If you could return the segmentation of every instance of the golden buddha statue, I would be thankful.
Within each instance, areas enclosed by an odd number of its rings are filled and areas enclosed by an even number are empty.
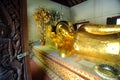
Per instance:
[[[120,30],[120,25],[106,25],[90,24],[85,24],[78,28],[76,32],[72,26],[73,25],[68,22],[61,21],[60,23],[59,21],[56,27],[56,37],[53,37],[53,41],[58,44],[58,49],[60,49],[60,51],[59,55],[62,57],[66,57],[71,55],[75,53],[82,55],[98,58],[109,61],[116,62],[120,63],[120,38],[119,34]]]

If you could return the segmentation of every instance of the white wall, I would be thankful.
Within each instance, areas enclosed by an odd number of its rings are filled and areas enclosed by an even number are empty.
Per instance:
[[[39,34],[39,32],[36,26],[35,21],[33,17],[33,14],[38,7],[44,7],[48,9],[52,9],[56,10],[60,12],[62,11],[64,16],[63,15],[63,20],[70,20],[69,8],[65,6],[59,4],[51,1],[49,0],[27,0],[27,10],[28,24],[28,29],[29,33],[28,31],[29,36],[29,40],[36,41],[40,39]]]
[[[61,9],[64,14],[62,15],[64,15],[63,20],[68,20],[73,22],[74,23],[84,21],[90,21],[90,23],[101,24],[106,24],[106,21],[107,17],[116,16],[120,15],[120,0],[88,0],[82,3],[77,5],[70,8],[59,4],[51,1],[49,0],[27,0],[27,9],[28,23],[28,27],[29,33],[28,31],[29,36],[29,40],[33,40],[34,41],[39,40],[40,36],[39,38],[39,33],[34,20],[33,18],[33,14],[38,7],[41,6],[39,7],[44,7],[50,9],[52,9],[60,11],[61,11]]]
[[[120,15],[120,0],[88,0],[82,3],[77,5],[70,8],[71,18],[73,23],[85,21],[90,21],[90,23],[101,24],[106,24],[106,21],[107,17],[117,16]]]

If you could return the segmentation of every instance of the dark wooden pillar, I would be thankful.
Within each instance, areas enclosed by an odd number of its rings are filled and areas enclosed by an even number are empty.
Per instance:
[[[21,58],[18,58],[18,55],[23,55],[24,52],[28,53],[28,38],[27,15],[27,11],[26,0],[0,0],[0,80],[30,80],[29,63],[29,55]]]

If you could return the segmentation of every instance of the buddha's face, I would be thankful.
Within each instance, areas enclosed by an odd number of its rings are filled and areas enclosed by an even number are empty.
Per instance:
[[[73,28],[72,28],[67,24],[63,22],[62,22],[58,24],[57,27],[56,31],[59,36],[63,38],[65,37],[72,36],[71,33],[74,33],[71,31],[74,31]]]

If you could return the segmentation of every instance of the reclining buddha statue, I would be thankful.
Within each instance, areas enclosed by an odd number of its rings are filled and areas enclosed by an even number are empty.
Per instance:
[[[108,25],[92,24],[85,24],[81,26],[75,31],[73,25],[69,22],[61,21],[57,23],[56,29],[56,33],[53,37],[53,41],[57,44],[58,48],[60,51],[59,55],[62,57],[66,57],[71,55],[75,53],[78,54],[93,57],[98,58],[109,61],[115,62],[119,62],[120,58],[120,35],[119,37],[120,29],[120,25]]]

